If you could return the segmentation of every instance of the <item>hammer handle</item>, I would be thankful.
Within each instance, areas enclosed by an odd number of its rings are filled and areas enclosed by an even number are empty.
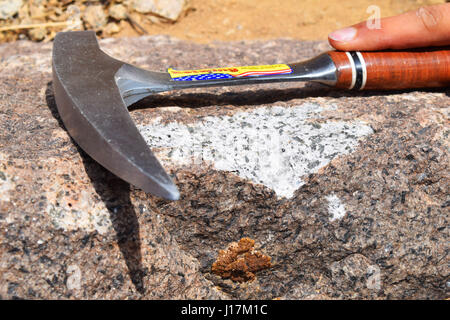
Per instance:
[[[439,48],[410,51],[359,52],[348,52],[330,51],[328,54],[336,65],[337,69],[337,80],[336,87],[341,88],[358,90],[369,89],[400,89],[434,87],[450,87],[450,48]]]

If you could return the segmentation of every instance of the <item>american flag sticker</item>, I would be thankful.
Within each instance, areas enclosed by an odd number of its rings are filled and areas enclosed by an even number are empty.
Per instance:
[[[233,78],[244,77],[255,77],[279,74],[288,74],[292,73],[292,69],[287,64],[278,64],[274,65],[250,66],[237,67],[215,68],[192,70],[175,70],[169,67],[168,71],[173,81],[194,81],[209,80]]]

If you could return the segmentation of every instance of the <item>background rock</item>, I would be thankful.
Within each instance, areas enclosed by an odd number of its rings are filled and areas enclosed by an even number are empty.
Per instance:
[[[117,5],[112,5],[109,9],[109,15],[113,18],[117,20],[121,20],[126,19],[128,15],[127,12],[127,8],[121,4],[115,4]]]
[[[176,125],[194,128],[193,140],[219,128],[207,127],[209,119],[236,119],[243,125],[262,109],[284,112],[316,106],[319,111],[307,119],[299,119],[297,125],[320,129],[336,123],[361,124],[371,129],[355,139],[354,146],[345,153],[331,157],[329,161],[300,177],[302,185],[290,195],[280,195],[268,186],[217,167],[216,159],[184,163],[169,155],[172,145],[162,144],[154,150],[171,173],[181,192],[181,201],[169,202],[153,197],[128,185],[105,170],[75,145],[63,127],[55,105],[51,81],[51,45],[20,41],[0,46],[0,221],[0,297],[5,298],[171,299],[188,298],[293,299],[346,298],[443,299],[448,297],[449,270],[448,266],[449,182],[448,176],[449,90],[386,92],[344,92],[312,84],[280,84],[191,90],[163,94],[149,98],[131,107],[131,114],[139,128]],[[194,44],[162,36],[102,40],[102,48],[112,56],[148,69],[161,71],[170,66],[179,69],[292,62],[310,57],[329,48],[322,42],[277,41]],[[273,267],[258,272],[254,281],[237,283],[210,273],[220,250],[244,237],[254,238],[257,251],[270,257]],[[331,144],[318,133],[314,139],[317,150]],[[268,113],[266,119],[252,125],[263,125],[273,118]],[[331,131],[329,135],[343,141],[337,131]],[[285,126],[296,125],[296,119],[291,117]],[[288,130],[287,139],[292,139],[296,130]]]
[[[186,0],[131,0],[127,2],[130,7],[138,12],[143,13],[151,13],[156,14],[168,19],[173,20],[177,20],[179,16],[183,10],[186,4]]]
[[[17,14],[19,10],[23,3],[22,0],[4,0],[0,1],[0,19],[8,19],[12,17],[16,14]]]
[[[93,5],[87,7],[83,15],[83,20],[88,24],[89,28],[94,30],[98,30],[103,27],[106,26],[108,19],[107,21],[107,16],[104,11],[102,6],[100,5]]]

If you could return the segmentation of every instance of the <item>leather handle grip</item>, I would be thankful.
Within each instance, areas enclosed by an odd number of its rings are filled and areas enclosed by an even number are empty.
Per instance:
[[[356,90],[371,89],[401,89],[435,87],[450,87],[450,48],[430,48],[425,49],[406,51],[362,52],[345,52],[333,51],[327,52],[337,67],[337,73],[338,79],[336,87]]]

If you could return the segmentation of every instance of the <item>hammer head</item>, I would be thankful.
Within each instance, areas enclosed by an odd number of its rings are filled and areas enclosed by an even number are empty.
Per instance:
[[[80,32],[66,32],[57,34],[53,47],[53,86],[57,107],[62,120],[66,128],[72,137],[81,148],[100,164],[113,173],[124,180],[145,191],[160,197],[176,201],[179,197],[178,190],[147,145],[130,116],[116,82],[116,73],[123,66],[130,66],[109,56],[100,50],[94,31],[82,31]]]

